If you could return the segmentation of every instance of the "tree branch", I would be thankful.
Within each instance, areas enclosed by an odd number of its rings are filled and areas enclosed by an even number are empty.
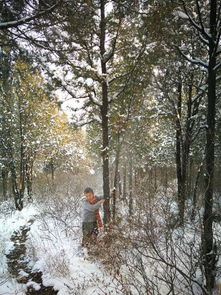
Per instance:
[[[100,105],[97,101],[95,101],[91,93],[88,93],[88,97],[91,103],[99,107],[101,107],[101,103]]]
[[[112,43],[112,47],[107,55],[104,55],[103,60],[104,63],[107,63],[114,55],[116,47],[117,40],[119,35],[120,25],[121,25],[121,21],[120,19],[118,26],[117,32],[115,37],[114,38]]]
[[[202,30],[203,34],[205,31],[205,29],[203,24],[201,12],[199,2],[198,0],[194,0],[196,1],[196,5],[198,14],[199,20]]]
[[[180,1],[182,2],[183,6],[185,12],[188,17],[189,20],[194,27],[196,29],[204,35],[207,40],[210,40],[211,38],[205,31],[204,27],[201,24],[202,20],[201,18],[201,14],[200,12],[199,18],[201,19],[200,23],[200,27],[190,15],[188,11],[184,0]],[[199,2],[197,0],[195,1]]]
[[[47,9],[40,11],[35,14],[31,16],[22,18],[18,20],[5,22],[1,23],[0,24],[0,29],[5,29],[19,27],[17,26],[23,25],[42,16],[51,12],[62,3],[63,0],[59,0],[58,2]]]
[[[208,69],[208,65],[202,61],[198,59],[188,57],[188,56],[183,53],[181,49],[177,46],[174,47],[177,48],[177,49],[182,56],[183,57],[188,61],[193,64],[199,65],[207,69]]]

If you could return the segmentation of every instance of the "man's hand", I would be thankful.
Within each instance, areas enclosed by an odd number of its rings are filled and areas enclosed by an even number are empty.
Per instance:
[[[105,200],[103,199],[98,201],[100,202],[98,203],[102,203],[101,204],[105,202]]]

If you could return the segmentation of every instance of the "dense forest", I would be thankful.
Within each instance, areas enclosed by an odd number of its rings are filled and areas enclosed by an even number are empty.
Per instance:
[[[10,283],[13,276],[6,258],[11,249],[8,244],[13,233],[33,219],[29,234],[26,238],[26,252],[34,265],[44,260],[39,268],[43,274],[43,282],[54,287],[54,294],[90,295],[94,294],[147,295],[218,295],[221,291],[221,112],[221,2],[216,0],[166,0],[162,1],[146,0],[1,0],[0,5],[0,219],[1,229],[0,244],[2,248],[0,259],[4,268],[0,272],[0,294],[53,294],[40,288],[35,290],[28,285],[20,291],[19,281],[14,285]],[[103,212],[103,227],[99,234],[93,255],[80,256],[78,252],[71,252],[81,239],[80,211],[83,192],[88,185],[104,197]],[[92,269],[90,275],[85,271],[76,259],[85,259],[89,265],[84,268]],[[97,262],[99,267],[93,270]]]

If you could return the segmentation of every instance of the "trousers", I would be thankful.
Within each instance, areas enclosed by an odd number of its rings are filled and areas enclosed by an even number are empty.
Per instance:
[[[82,234],[83,232],[82,246],[85,247],[92,243],[92,244],[96,242],[97,237],[98,233],[97,221],[93,222],[83,222],[82,225]]]

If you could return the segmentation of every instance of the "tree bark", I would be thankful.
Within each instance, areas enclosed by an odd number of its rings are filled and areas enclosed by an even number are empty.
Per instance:
[[[154,189],[155,193],[157,189],[157,168],[158,167],[154,166]]]
[[[8,171],[4,166],[2,169],[2,186],[3,200],[7,200],[8,196]]]
[[[10,171],[11,175],[11,179],[12,191],[14,199],[15,207],[18,211],[23,209],[23,199],[20,194],[19,188],[17,182],[17,173],[15,165],[15,157],[13,151],[13,146],[12,139],[13,141],[12,132],[12,127],[11,125],[6,123],[6,118],[4,118],[4,128],[8,131],[3,135],[7,136],[5,144],[6,146],[6,154],[8,158],[7,165],[8,171]],[[9,114],[11,113],[10,104],[11,103],[5,101],[4,107],[7,113]],[[5,90],[8,91],[7,84]]]
[[[103,193],[105,198],[104,207],[104,224],[108,224],[110,221],[110,195],[109,172],[109,130],[108,109],[109,105],[108,98],[108,87],[106,79],[107,71],[106,62],[104,58],[105,52],[106,29],[105,8],[105,0],[100,0],[100,11],[101,15],[100,28],[100,43],[101,63],[101,67],[103,79],[102,84],[102,103],[101,107],[102,127],[102,142],[103,146],[102,150],[103,168]]]
[[[15,165],[14,167],[13,159],[10,165],[11,177],[12,184],[12,188],[14,199],[16,209],[20,211],[23,209],[23,198],[21,198],[21,197],[17,183],[17,179]]]
[[[197,173],[194,186],[193,190],[193,194],[192,207],[191,220],[194,220],[196,213],[197,196],[197,192],[199,184],[200,176],[201,175],[203,166],[203,161],[198,168],[197,171]]]
[[[55,175],[55,168],[54,161],[52,158],[50,163],[51,169],[51,175],[52,185],[54,185]]]
[[[112,214],[113,222],[115,222],[116,216],[116,197],[118,185],[119,171],[119,166],[120,148],[120,136],[118,132],[117,137],[117,143],[116,152],[115,165],[114,180],[112,194],[112,198],[113,202],[112,207]]]
[[[131,217],[133,213],[133,172],[132,159],[131,157],[129,164],[129,216]]]
[[[123,196],[122,196],[124,201],[126,200],[127,192],[127,167],[126,162],[123,170]]]
[[[189,166],[190,162],[189,158],[190,152],[190,147],[192,139],[192,132],[193,124],[191,127],[192,107],[192,102],[193,82],[193,73],[191,73],[190,78],[188,93],[187,104],[187,112],[185,128],[185,133],[183,142],[182,155],[182,196],[184,200],[184,211],[185,209],[185,203],[187,196],[188,191],[187,190],[187,185],[189,178]]]
[[[203,220],[202,248],[203,250],[203,260],[205,272],[206,282],[206,287],[210,295],[214,287],[215,281],[215,275],[216,257],[214,241],[213,236],[213,199],[214,179],[215,141],[215,128],[216,124],[215,120],[216,112],[216,77],[217,73],[215,68],[216,66],[216,52],[215,45],[217,41],[217,0],[210,0],[210,35],[212,36],[209,41],[209,55],[208,78],[208,89],[207,98],[208,102],[207,111],[207,119],[206,142],[206,147],[205,160],[206,164],[205,183],[204,213]]]
[[[26,168],[25,170],[26,164],[26,157],[25,148],[24,129],[24,123],[25,125],[23,114],[24,110],[23,109],[22,103],[22,99],[19,95],[18,99],[18,103],[19,119],[19,126],[20,144],[20,158],[19,177],[19,188],[18,186],[19,192],[19,197],[22,203],[23,203],[25,188],[25,178]]]
[[[28,200],[31,201],[33,196],[32,181],[33,183],[33,162],[30,161],[30,159],[28,159],[26,165],[26,182],[27,188]]]
[[[189,167],[190,159],[189,161],[190,152],[190,148],[192,140],[192,132],[194,125],[194,121],[191,121],[191,117],[198,112],[198,108],[196,109],[192,109],[193,101],[192,102],[193,88],[193,80],[194,76],[191,72],[190,77],[188,92],[186,93],[187,97],[187,112],[185,120],[185,128],[181,129],[182,107],[183,86],[182,84],[181,77],[178,86],[178,99],[177,103],[176,132],[176,167],[177,171],[178,193],[178,198],[179,218],[179,222],[181,225],[184,223],[184,219],[185,205],[187,197],[187,185],[189,178]]]
[[[121,178],[121,174],[118,168],[118,180],[119,194],[120,200],[122,197],[122,185]]]
[[[182,106],[182,83],[181,78],[178,84],[178,98],[177,103],[176,124],[176,166],[177,182],[178,188],[177,186],[178,192],[178,199],[179,219],[179,223],[183,225],[184,219],[185,200],[183,184],[182,165],[182,133],[181,126]]]

